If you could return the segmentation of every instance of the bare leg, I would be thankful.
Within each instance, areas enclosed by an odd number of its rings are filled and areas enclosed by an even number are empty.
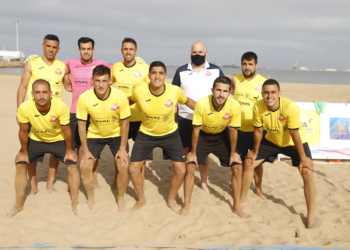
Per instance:
[[[264,194],[262,190],[262,184],[263,172],[263,168],[262,164],[259,164],[254,170],[254,176],[255,188],[255,192],[257,196],[264,200],[268,200],[267,199]]]
[[[30,191],[29,195],[33,195],[39,192],[37,185],[36,174],[37,161],[33,163],[29,164],[28,169],[28,175],[30,182],[31,187],[31,191]]]
[[[185,215],[189,214],[190,210],[190,204],[193,190],[194,184],[194,174],[196,167],[196,165],[194,164],[186,164],[186,171],[184,183],[184,205],[180,212],[181,215]]]
[[[312,228],[314,225],[315,220],[314,213],[315,215],[316,197],[316,186],[314,181],[313,172],[307,168],[303,168],[301,174],[304,184],[304,193],[306,201],[307,209],[307,217],[306,228]]]
[[[232,173],[232,179],[231,181],[232,189],[233,205],[232,212],[237,214],[240,217],[245,218],[249,217],[242,211],[240,203],[240,199],[242,183],[242,165],[235,165],[231,167]]]
[[[98,183],[97,177],[98,169],[98,163],[99,159],[97,158],[94,164],[93,169],[93,180],[94,188],[96,189],[100,189],[100,187]]]
[[[201,187],[206,193],[210,194],[210,191],[207,184],[208,174],[209,157],[208,155],[206,158],[206,165],[199,165],[200,175],[201,183]]]
[[[247,198],[249,187],[253,179],[254,175],[254,170],[256,166],[262,163],[263,159],[262,160],[254,161],[252,165],[250,159],[246,159],[244,162],[245,167],[243,175],[243,178],[241,196],[240,203],[242,207],[244,207],[248,205]]]
[[[79,186],[80,182],[79,173],[77,167],[77,165],[67,165],[68,175],[68,183],[70,191],[72,202],[72,209],[75,215],[77,215],[77,206],[78,202]]]
[[[171,161],[172,164],[174,169],[174,173],[172,178],[171,180],[171,184],[169,194],[167,200],[167,204],[169,208],[176,212],[180,211],[176,208],[177,204],[175,202],[175,198],[184,180],[185,175],[186,171],[186,167],[184,162],[179,162]]]
[[[136,192],[138,196],[138,200],[135,204],[131,210],[137,210],[144,206],[146,203],[145,194],[144,196],[143,180],[141,172],[141,168],[143,165],[145,161],[141,161],[139,162],[131,162],[129,168],[132,183]]]
[[[59,163],[59,161],[55,160],[54,161],[54,156],[55,155],[51,154],[49,160],[49,167],[47,183],[46,188],[50,193],[55,192],[57,192],[53,185],[57,171]]]
[[[121,163],[121,160],[119,159],[118,158],[115,162],[115,163],[117,167],[116,171],[118,171],[118,174],[116,180],[115,180],[117,184],[118,190],[117,202],[118,204],[118,211],[120,212],[124,212],[125,210],[125,206],[124,197],[128,183],[129,179],[128,172],[128,167],[126,163]]]
[[[28,165],[26,164],[16,164],[15,184],[16,202],[15,206],[12,209],[6,216],[11,217],[15,215],[23,209],[25,188],[27,184],[27,173]]]
[[[92,170],[95,162],[95,160],[89,159],[87,164],[88,166],[87,168],[83,167],[81,169],[81,174],[82,180],[86,190],[88,198],[88,202],[87,202],[90,209],[91,211],[94,203],[94,187]]]

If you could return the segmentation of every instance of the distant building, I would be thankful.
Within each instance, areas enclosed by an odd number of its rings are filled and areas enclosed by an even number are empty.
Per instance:
[[[12,51],[0,50],[0,61],[23,61],[25,60],[25,56],[23,52],[19,51]]]
[[[336,71],[336,69],[326,69],[326,71]]]
[[[299,70],[305,71],[309,71],[309,68],[305,67],[300,67]]]

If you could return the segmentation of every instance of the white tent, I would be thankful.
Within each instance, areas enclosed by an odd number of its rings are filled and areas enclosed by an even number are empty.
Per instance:
[[[0,60],[3,61],[20,60],[22,60],[21,61],[25,59],[25,56],[23,52],[19,51],[12,51],[0,50]]]

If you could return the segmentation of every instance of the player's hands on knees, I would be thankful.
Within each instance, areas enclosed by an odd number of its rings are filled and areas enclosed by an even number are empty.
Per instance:
[[[91,160],[95,160],[94,156],[92,155],[90,151],[85,151],[83,150],[80,163],[80,169],[84,168],[88,169],[88,161]]]
[[[195,154],[191,152],[189,152],[186,157],[186,164],[190,164],[188,163],[195,164],[197,167],[198,165],[196,154]]]
[[[15,163],[22,162],[28,162],[26,163],[30,164],[29,159],[28,153],[20,152],[16,155],[15,159]]]
[[[314,171],[314,164],[310,158],[306,156],[300,159],[299,170],[300,174],[302,172],[302,168],[307,168],[311,170],[312,171]]]
[[[126,149],[119,149],[115,156],[115,160],[120,159],[121,161],[121,163],[125,163],[128,167],[129,165],[129,157],[127,152]]]
[[[70,160],[74,162],[77,162],[78,161],[78,157],[75,151],[70,149],[71,150],[66,150],[65,156],[63,160],[65,162],[67,161],[65,160]]]
[[[253,164],[253,163],[257,157],[257,155],[255,151],[254,150],[250,150],[247,154],[247,156],[245,158],[250,160],[250,163]]]
[[[235,152],[233,155],[230,155],[230,165],[235,162],[236,163],[242,164],[241,158],[240,155]]]

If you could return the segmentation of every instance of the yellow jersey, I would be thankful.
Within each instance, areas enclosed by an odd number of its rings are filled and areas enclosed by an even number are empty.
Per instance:
[[[300,110],[298,106],[292,101],[284,97],[280,97],[280,106],[277,110],[273,111],[269,110],[263,99],[255,103],[254,107],[253,116],[253,127],[260,127],[264,126],[267,128],[268,132],[265,137],[268,140],[280,147],[294,146],[294,143],[290,135],[289,130],[298,129],[302,143],[306,143],[306,137],[304,132],[300,123]]]
[[[31,72],[31,76],[28,83],[27,90],[27,96],[28,100],[32,99],[32,86],[33,82],[39,79],[43,79],[50,83],[52,94],[52,98],[57,99],[62,99],[62,87],[63,79],[65,75],[66,64],[58,60],[54,61],[50,67],[43,61],[41,57],[37,57],[34,61],[30,61],[32,68]]]
[[[128,98],[132,93],[134,91],[135,87],[143,84],[147,84],[151,81],[148,77],[149,71],[149,65],[145,64],[136,63],[132,66],[129,67],[125,66],[123,62],[115,63],[111,69],[111,79],[116,78],[116,88],[124,92]],[[130,106],[131,116],[130,121],[132,122],[137,121],[141,121],[142,118],[139,104],[134,104]]]
[[[45,114],[42,114],[38,111],[34,100],[32,99],[26,101],[19,106],[17,113],[18,122],[26,124],[29,123],[32,125],[29,136],[32,140],[51,143],[52,142],[60,141],[64,140],[63,132],[61,126],[69,125],[70,121],[70,116],[69,109],[63,101],[51,98],[50,104],[51,104],[49,111]]]
[[[170,134],[177,130],[178,126],[174,119],[175,108],[177,105],[177,103],[185,104],[187,102],[187,98],[181,89],[177,86],[165,83],[165,88],[164,92],[160,95],[156,96],[151,93],[150,89],[150,85],[143,85],[136,87],[131,96],[131,100],[140,104],[141,109],[142,113],[142,122],[140,127],[140,131],[146,134],[153,136],[161,136],[165,135]]]
[[[87,138],[104,138],[117,137],[121,136],[121,121],[130,117],[130,112],[129,103],[127,98],[125,94],[121,91],[110,86],[110,93],[108,97],[103,100],[98,98],[95,93],[95,90],[93,89],[88,90],[81,95],[78,100],[77,111],[76,115],[79,120],[87,121],[90,115],[90,123],[87,134]]]
[[[235,100],[230,97],[229,96],[222,108],[218,111],[216,111],[213,105],[213,95],[210,95],[199,100],[196,104],[192,124],[195,126],[202,126],[201,130],[205,132],[205,133],[216,134],[220,133],[224,130],[229,126],[231,127],[238,128],[241,126],[241,112],[239,103]]]
[[[256,76],[253,80],[246,80],[243,74],[238,74],[235,76],[236,80],[234,95],[234,99],[238,101],[241,106],[241,118],[242,118],[240,130],[244,132],[250,132],[254,131],[253,122],[253,107],[255,102],[262,99],[261,92],[263,83],[268,79],[258,74]]]

